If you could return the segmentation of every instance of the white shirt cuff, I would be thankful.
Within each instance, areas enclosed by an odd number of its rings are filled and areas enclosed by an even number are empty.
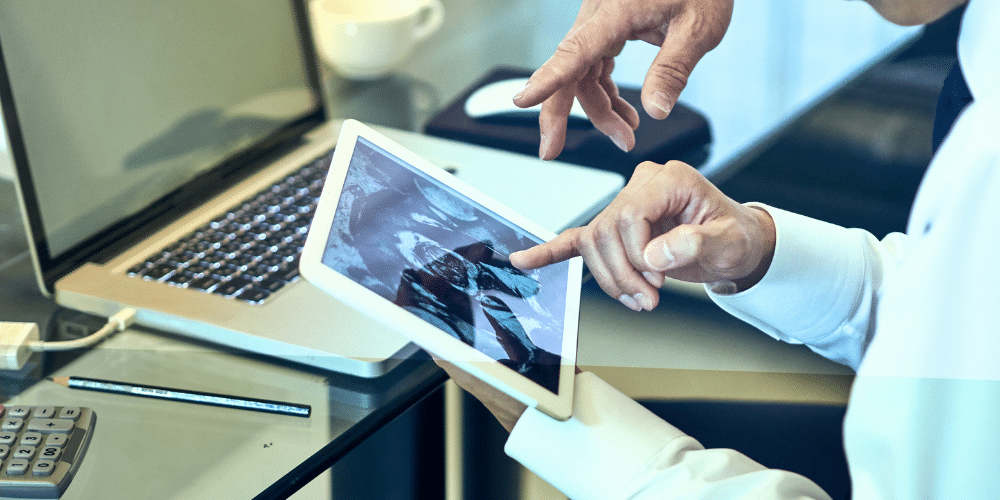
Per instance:
[[[706,287],[712,300],[729,313],[755,326],[775,338],[792,343],[812,343],[824,337],[837,329],[855,306],[861,292],[858,285],[866,271],[864,252],[860,249],[865,237],[857,230],[845,228],[757,203],[752,205],[767,211],[774,221],[776,229],[776,247],[772,262],[766,274],[758,284],[746,290],[730,295],[719,295]]]

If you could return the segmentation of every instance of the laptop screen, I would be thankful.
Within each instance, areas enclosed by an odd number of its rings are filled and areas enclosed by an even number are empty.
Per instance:
[[[136,213],[240,151],[262,141],[320,106],[308,74],[292,3],[269,0],[189,0],[164,2],[157,0],[104,0],[83,2],[0,0],[0,45],[9,85],[7,99],[12,98],[38,213],[33,238],[44,237],[48,255],[40,255],[43,260],[54,259],[84,241]]]

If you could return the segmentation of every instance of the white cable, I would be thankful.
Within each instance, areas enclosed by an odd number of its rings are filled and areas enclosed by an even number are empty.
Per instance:
[[[72,350],[92,346],[99,342],[113,333],[126,329],[133,323],[137,314],[137,310],[132,308],[126,308],[109,317],[108,322],[101,328],[92,334],[88,336],[68,341],[56,341],[52,342],[40,341],[31,342],[28,345],[31,350],[36,352]]]

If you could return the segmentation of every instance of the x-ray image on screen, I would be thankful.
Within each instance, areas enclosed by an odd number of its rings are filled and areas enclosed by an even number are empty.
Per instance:
[[[565,290],[569,265],[562,263],[526,272],[511,266],[508,254],[537,245],[542,241],[513,226],[474,202],[360,137],[354,150],[323,258],[323,263],[392,302],[556,393],[566,305]]]

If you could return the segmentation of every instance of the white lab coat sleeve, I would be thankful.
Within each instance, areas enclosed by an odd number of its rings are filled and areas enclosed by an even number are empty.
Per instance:
[[[657,499],[714,500],[747,499],[829,499],[828,495],[805,477],[790,472],[768,469],[739,453],[729,449],[704,449],[699,443],[612,387],[592,373],[584,372],[576,376],[573,417],[566,421],[557,421],[533,409],[528,409],[516,424],[505,446],[506,453],[573,500]]]
[[[881,241],[865,230],[845,228],[764,205],[755,203],[750,205],[766,210],[774,220],[777,233],[775,253],[768,271],[758,284],[744,291],[729,295],[716,294],[707,286],[710,297],[723,309],[777,339],[792,343],[803,343],[819,354],[857,370],[866,349],[871,340],[874,326],[872,319],[884,278],[898,264],[907,237],[900,233],[890,234]]]

